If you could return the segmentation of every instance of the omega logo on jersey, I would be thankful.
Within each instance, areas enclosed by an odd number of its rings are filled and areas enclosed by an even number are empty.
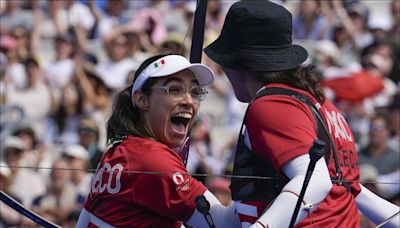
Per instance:
[[[184,182],[184,178],[182,174],[178,172],[177,172],[173,174],[173,181],[176,183],[174,184],[180,185]]]
[[[177,191],[188,191],[186,190],[190,189],[189,180],[189,178],[185,179],[183,175],[181,173],[177,172],[173,174],[172,178],[175,184],[177,185],[176,190]]]
[[[92,182],[91,191],[93,193],[101,193],[105,191],[106,189],[109,194],[114,194],[118,193],[121,189],[121,183],[120,178],[122,173],[123,167],[121,164],[117,164],[112,167],[109,163],[105,163],[100,169],[98,169]],[[103,182],[103,174],[108,175],[108,178],[106,177]],[[113,178],[116,171],[117,171],[117,173],[115,179]]]
[[[341,114],[334,111],[331,112],[331,113],[326,110],[325,111],[325,112],[327,119],[329,130],[330,133],[332,133],[332,127],[334,127],[334,134],[335,138],[341,138],[348,141],[352,142],[353,141],[352,136],[350,132],[346,131],[346,126],[348,130],[348,126],[347,123],[344,118]]]

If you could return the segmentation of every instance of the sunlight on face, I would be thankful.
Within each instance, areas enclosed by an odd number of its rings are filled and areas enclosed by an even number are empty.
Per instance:
[[[199,104],[188,92],[179,100],[174,99],[162,90],[154,89],[149,98],[149,110],[144,112],[145,125],[156,140],[161,142],[172,148],[179,147],[184,141],[190,128],[192,125],[199,108]],[[182,85],[187,89],[199,85],[193,73],[189,70],[185,70],[169,76],[160,78],[153,87],[168,86],[166,85],[177,84]]]

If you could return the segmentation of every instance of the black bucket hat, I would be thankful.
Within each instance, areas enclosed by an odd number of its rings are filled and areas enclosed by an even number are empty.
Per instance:
[[[292,44],[292,15],[284,7],[265,0],[243,0],[232,5],[227,14],[220,36],[212,43],[204,49],[205,53],[215,62],[225,67],[237,70],[246,71],[279,71],[292,69],[298,66],[306,60],[308,55],[307,51],[301,46]]]

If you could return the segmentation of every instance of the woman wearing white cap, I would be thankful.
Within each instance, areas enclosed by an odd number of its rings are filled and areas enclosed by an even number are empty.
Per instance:
[[[184,143],[189,130],[193,123],[201,102],[208,92],[203,87],[212,83],[214,78],[213,73],[207,66],[200,64],[192,64],[182,56],[176,55],[158,55],[150,58],[143,62],[135,74],[133,84],[118,94],[116,98],[112,113],[107,124],[107,139],[111,147],[105,154],[98,167],[87,202],[78,222],[78,227],[148,227],[181,227],[183,223],[200,227],[207,227],[206,221],[201,213],[197,211],[195,204],[196,196],[203,195],[209,201],[211,214],[217,227],[234,227],[240,225],[232,207],[225,208],[203,185],[188,174],[184,164],[184,159],[179,156],[178,150]]]

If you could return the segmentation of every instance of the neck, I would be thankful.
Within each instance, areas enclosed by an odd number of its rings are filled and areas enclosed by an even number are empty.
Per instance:
[[[258,81],[256,77],[252,76],[254,77],[249,77],[249,80],[247,84],[246,82],[246,87],[249,94],[252,98],[256,95],[256,93],[265,85],[262,83]]]

